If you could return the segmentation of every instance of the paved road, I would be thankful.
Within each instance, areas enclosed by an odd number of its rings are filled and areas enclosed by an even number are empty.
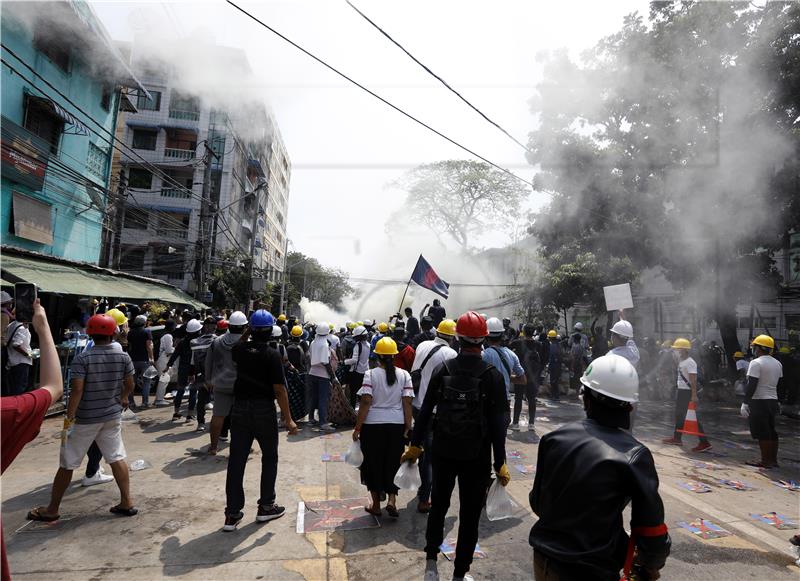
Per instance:
[[[263,525],[253,522],[260,454],[256,448],[246,478],[248,511],[237,533],[222,533],[226,448],[217,458],[204,456],[208,435],[195,433],[192,425],[170,422],[170,409],[141,411],[139,423],[125,424],[124,437],[130,460],[146,459],[153,467],[132,473],[132,488],[141,514],[131,519],[109,515],[108,508],[117,501],[116,486],[110,484],[84,489],[76,485],[69,490],[62,506],[62,520],[57,526],[24,526],[27,509],[47,502],[50,482],[57,466],[60,418],[47,420],[38,439],[28,446],[2,478],[3,524],[14,579],[138,579],[173,578],[295,580],[401,580],[422,578],[425,517],[414,512],[415,501],[408,493],[400,493],[400,518],[395,522],[384,518],[381,528],[299,534],[296,530],[298,502],[365,496],[357,471],[342,463],[321,463],[322,453],[344,453],[349,441],[349,431],[340,438],[323,439],[308,430],[294,438],[281,437],[278,500],[288,508],[286,517]],[[661,479],[661,488],[673,541],[673,552],[663,573],[665,579],[729,580],[734,579],[798,579],[800,569],[793,564],[787,541],[794,531],[776,529],[751,519],[750,513],[778,512],[798,519],[798,495],[771,484],[773,478],[800,478],[800,423],[782,417],[782,469],[771,474],[744,467],[742,461],[754,453],[743,422],[732,407],[701,411],[718,457],[659,444],[669,432],[670,402],[641,405],[635,434],[653,449]],[[476,561],[471,572],[479,579],[530,579],[532,566],[527,536],[534,519],[526,499],[533,480],[512,469],[511,494],[520,505],[513,519],[481,523],[480,542],[488,558]],[[540,434],[583,415],[577,401],[542,406],[535,428]],[[676,523],[699,518],[709,519],[733,533],[727,538],[701,541]],[[536,436],[512,433],[507,448],[522,453],[522,464],[536,464]],[[689,479],[707,482],[713,491],[702,495],[680,489],[678,483]],[[755,487],[751,492],[722,489],[716,478],[743,480]],[[458,504],[455,498],[446,522],[448,532],[456,530]],[[717,471],[692,467],[693,459],[718,464]],[[442,560],[440,568],[444,580],[452,571],[451,564]]]

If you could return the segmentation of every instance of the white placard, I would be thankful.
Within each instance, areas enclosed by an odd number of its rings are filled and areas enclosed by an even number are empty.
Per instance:
[[[615,311],[634,307],[633,303],[631,291],[629,282],[624,284],[603,287],[607,311]]]

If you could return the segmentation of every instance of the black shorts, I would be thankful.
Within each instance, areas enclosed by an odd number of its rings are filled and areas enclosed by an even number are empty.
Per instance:
[[[749,424],[752,438],[758,440],[778,440],[778,435],[775,429],[775,420],[778,413],[778,400],[768,399],[766,400],[752,400],[749,405],[750,409]]]

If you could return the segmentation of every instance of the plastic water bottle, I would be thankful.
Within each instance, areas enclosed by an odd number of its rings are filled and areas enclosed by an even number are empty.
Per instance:
[[[529,427],[529,423],[527,418],[525,417],[521,417],[519,421],[519,431],[522,433],[527,432]]]

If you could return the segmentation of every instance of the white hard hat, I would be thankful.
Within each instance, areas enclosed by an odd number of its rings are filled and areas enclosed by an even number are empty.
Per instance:
[[[248,321],[246,316],[243,312],[239,311],[234,311],[231,315],[229,319],[228,318],[229,325],[236,326],[246,326]]]
[[[483,319],[487,321],[488,324],[488,315],[485,313],[480,313],[480,315]]]
[[[277,325],[274,325],[272,329],[272,337],[275,338],[281,338],[283,334],[282,331],[281,327]]]
[[[191,319],[186,325],[186,331],[189,333],[199,332],[202,328],[202,323],[196,319]]]
[[[370,319],[364,319],[364,326],[367,327],[371,326],[373,325],[373,321]]]
[[[134,325],[137,326],[145,326],[147,322],[147,317],[144,315],[139,315],[135,317],[134,321]]]
[[[326,322],[319,322],[316,326],[316,334],[320,336],[324,336],[328,335],[330,331],[330,325]]]
[[[586,387],[598,393],[619,401],[634,403],[639,401],[638,394],[639,382],[638,375],[634,367],[626,358],[611,353],[593,360],[586,369],[579,381]]]
[[[363,326],[357,326],[353,331],[352,335],[354,336],[352,337],[358,337],[366,334],[367,332],[365,327]]]
[[[632,338],[634,335],[632,324],[626,320],[621,320],[616,322],[611,329],[611,332],[626,338]]]
[[[579,331],[583,330],[583,323],[579,321],[575,323],[574,328],[575,329]]]
[[[486,322],[489,335],[499,334],[503,333],[505,330],[502,323],[500,319],[496,317],[490,317]]]
[[[12,301],[13,299],[10,295],[10,294],[5,291],[0,291],[0,304],[5,304]]]

